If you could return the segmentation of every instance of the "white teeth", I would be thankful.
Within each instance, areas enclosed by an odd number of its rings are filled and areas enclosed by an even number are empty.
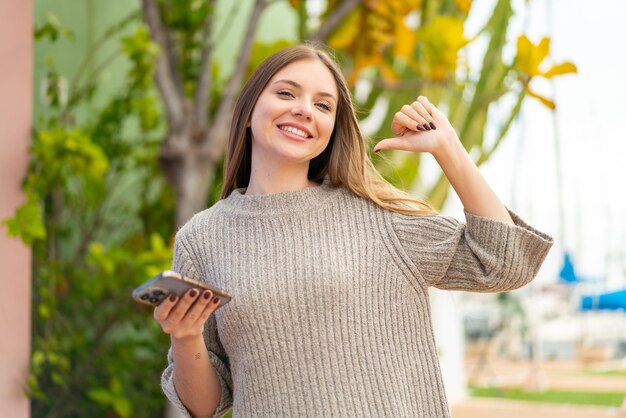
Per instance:
[[[310,136],[305,132],[303,131],[291,126],[280,126],[279,129],[295,134],[304,138],[308,138]]]

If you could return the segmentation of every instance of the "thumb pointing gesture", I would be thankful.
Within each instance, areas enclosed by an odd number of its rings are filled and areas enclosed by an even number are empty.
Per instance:
[[[418,152],[427,152],[432,153],[436,151],[442,144],[451,139],[459,140],[454,130],[445,115],[429,102],[427,97],[421,96],[417,100],[409,105],[404,105],[399,112],[395,113],[392,123],[392,131],[398,136],[381,140],[374,148],[375,153],[385,149],[391,149]]]

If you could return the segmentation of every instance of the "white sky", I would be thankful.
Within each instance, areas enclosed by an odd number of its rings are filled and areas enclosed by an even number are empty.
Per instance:
[[[610,276],[610,287],[626,286],[626,189],[623,183],[626,178],[626,136],[623,131],[626,120],[626,0],[599,0],[594,2],[551,0],[552,19],[549,19],[548,0],[531,0],[529,9],[524,1],[518,0],[514,2],[516,12],[510,33],[511,41],[523,30],[535,44],[544,36],[551,36],[551,58],[554,63],[572,61],[578,66],[578,74],[562,76],[553,84],[538,79],[531,84],[536,92],[557,99],[556,115],[535,100],[526,100],[519,123],[515,124],[499,151],[480,169],[503,201],[534,226],[554,236],[557,241],[538,277],[539,284],[555,281],[562,262],[563,248],[572,251],[577,271],[585,276]],[[554,124],[556,120],[560,137],[565,229],[564,236],[560,238]],[[465,35],[470,35],[481,25],[493,6],[494,0],[475,0]],[[452,200],[445,211],[462,217],[458,200]]]

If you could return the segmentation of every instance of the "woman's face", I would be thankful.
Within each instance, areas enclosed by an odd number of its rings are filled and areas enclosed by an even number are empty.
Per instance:
[[[338,93],[336,83],[330,70],[320,61],[315,59],[294,62],[284,67],[274,75],[259,97],[251,115],[250,125],[252,133],[252,157],[258,168],[258,164],[289,165],[306,164],[307,169],[309,161],[321,153],[328,146],[335,122]]]

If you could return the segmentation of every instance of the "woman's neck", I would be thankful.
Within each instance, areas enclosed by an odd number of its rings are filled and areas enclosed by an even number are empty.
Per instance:
[[[251,173],[250,179],[245,195],[256,195],[267,194],[300,190],[310,187],[315,187],[320,185],[307,178],[307,172],[288,170],[265,172],[257,171],[253,169]]]

